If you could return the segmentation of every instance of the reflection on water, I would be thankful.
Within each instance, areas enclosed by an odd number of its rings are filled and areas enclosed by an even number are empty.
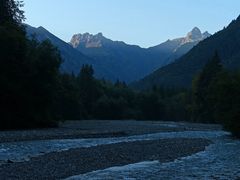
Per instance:
[[[158,161],[137,163],[121,167],[114,167],[85,174],[69,178],[68,180],[83,179],[99,180],[104,179],[157,179],[155,180],[164,179],[185,179],[218,179],[222,180],[229,179],[240,179],[240,141],[235,141],[223,136],[222,138],[215,138],[215,143],[211,145],[203,152],[198,153],[194,155],[176,160],[174,162],[164,163],[159,163]]]

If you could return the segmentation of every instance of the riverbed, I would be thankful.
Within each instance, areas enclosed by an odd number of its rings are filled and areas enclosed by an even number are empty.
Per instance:
[[[69,122],[65,124],[60,128],[64,133],[61,137],[61,132],[57,129],[45,130],[1,132],[2,141],[0,144],[0,173],[1,179],[109,179],[236,179],[240,178],[240,141],[231,138],[230,134],[224,131],[217,125],[211,125],[195,124],[180,122],[157,122],[151,121],[147,122],[137,121],[91,121],[87,123],[79,123]],[[47,132],[44,138],[38,138],[44,131]],[[12,139],[7,137],[6,134],[11,134]],[[87,134],[93,134],[93,131],[95,135],[86,137]],[[86,135],[83,139],[80,135]],[[55,139],[56,131],[58,136]],[[19,134],[24,134],[24,136],[19,136]]]
[[[214,143],[207,147],[206,150],[189,156],[174,160],[173,162],[162,163],[158,161],[147,161],[128,165],[124,166],[113,167],[84,174],[68,178],[68,180],[74,180],[79,179],[81,180],[92,179],[146,179],[156,180],[163,179],[173,179],[171,180],[180,179],[203,179],[201,180],[210,179],[218,179],[222,180],[235,179],[240,179],[240,141],[229,138],[226,134],[218,137],[209,137]]]

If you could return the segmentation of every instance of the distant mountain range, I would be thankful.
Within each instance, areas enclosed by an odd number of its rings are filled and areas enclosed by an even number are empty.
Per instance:
[[[63,41],[42,27],[35,28],[27,25],[27,33],[30,38],[34,33],[36,37],[40,41],[48,39],[59,49],[64,60],[61,69],[64,72],[77,74],[83,64],[92,64],[95,70],[96,76],[98,78],[104,78],[107,80],[115,81],[118,79],[127,83],[139,80],[149,74],[161,67],[173,62],[178,58],[186,53],[201,41],[210,36],[210,34],[206,32],[202,34],[198,28],[194,28],[191,32],[188,33],[186,37],[170,40],[167,41],[159,45],[149,48],[144,48],[134,45],[129,45],[120,41],[113,41],[105,37],[100,33],[94,35],[87,33],[74,35],[69,43]]]
[[[87,56],[95,60],[110,71],[112,75],[111,77],[104,77],[107,79],[114,80],[118,79],[123,81],[130,82],[143,77],[159,67],[161,67],[163,63],[162,59],[155,58],[151,52],[146,49],[140,47],[135,45],[129,45],[123,42],[117,41],[113,41],[105,37],[100,33],[96,35],[92,35],[87,33],[81,34],[74,35],[70,43],[70,45],[77,50]]]
[[[146,89],[150,88],[154,85],[160,86],[175,87],[190,87],[193,77],[200,72],[203,67],[214,54],[216,50],[217,51],[222,60],[222,64],[229,69],[236,69],[240,67],[240,15],[236,20],[232,21],[228,27],[227,27],[201,42],[193,48],[186,54],[173,63],[161,68],[160,68],[148,76],[139,81],[132,84],[132,86],[138,89]]]
[[[149,50],[156,52],[157,52],[158,56],[164,57],[165,60],[164,65],[165,65],[169,64],[173,62],[183,55],[185,54],[201,41],[211,36],[211,34],[206,31],[207,32],[202,33],[199,28],[195,27],[186,35],[186,37],[179,38],[171,40],[167,40],[167,41],[159,45],[149,48]]]

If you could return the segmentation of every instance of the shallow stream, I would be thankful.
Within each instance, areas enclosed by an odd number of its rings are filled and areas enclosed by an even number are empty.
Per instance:
[[[215,142],[207,147],[205,151],[195,154],[191,156],[178,159],[173,162],[165,163],[161,163],[157,161],[145,162],[119,167],[113,167],[103,170],[96,171],[68,178],[71,179],[137,179],[235,179],[240,178],[240,141],[236,140],[230,138],[229,133],[222,131],[184,131],[182,132],[166,132],[151,134],[131,136],[127,137],[90,139],[53,140],[31,141],[20,142],[2,143],[0,145],[0,163],[24,161],[37,156],[52,152],[61,151],[65,151],[72,148],[89,147],[108,144],[146,140],[153,140],[171,138],[205,138]]]

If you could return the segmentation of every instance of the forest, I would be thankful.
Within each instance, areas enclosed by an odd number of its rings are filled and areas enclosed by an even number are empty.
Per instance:
[[[52,45],[50,41],[38,42],[34,37],[30,39],[26,37],[25,27],[22,23],[24,19],[24,12],[19,9],[22,5],[21,3],[13,0],[7,0],[2,3],[0,7],[0,59],[1,63],[0,70],[0,109],[1,121],[0,130],[11,129],[42,128],[57,126],[59,122],[66,120],[86,120],[90,119],[113,120],[122,120],[126,119],[147,120],[180,121],[186,121],[208,123],[220,123],[234,135],[240,137],[240,74],[237,70],[233,71],[226,70],[221,64],[221,60],[216,52],[204,67],[201,72],[197,74],[193,80],[191,88],[187,89],[172,88],[155,85],[149,90],[141,91],[137,91],[128,87],[125,82],[117,81],[113,83],[103,79],[99,80],[94,77],[94,70],[92,66],[87,64],[82,66],[78,75],[61,73],[59,67],[63,61],[57,48]]]

